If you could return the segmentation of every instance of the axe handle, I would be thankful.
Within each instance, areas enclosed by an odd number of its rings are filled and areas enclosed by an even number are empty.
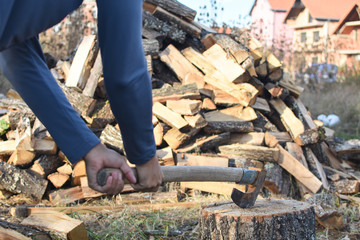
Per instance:
[[[174,182],[197,181],[226,182],[235,182],[241,184],[251,184],[255,182],[257,175],[257,171],[255,170],[238,168],[222,167],[193,166],[160,166],[164,176],[163,182]],[[98,184],[101,186],[104,186],[108,177],[109,177],[112,172],[120,171],[119,169],[105,168],[98,172],[97,177]],[[135,175],[136,179],[138,179],[137,175],[136,168],[132,168]],[[127,179],[123,179],[125,183],[129,183]]]

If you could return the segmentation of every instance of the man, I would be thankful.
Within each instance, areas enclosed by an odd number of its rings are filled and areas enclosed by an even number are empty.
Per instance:
[[[46,127],[58,145],[73,164],[83,158],[86,163],[87,173],[90,187],[98,191],[111,194],[117,194],[122,191],[124,184],[122,178],[123,174],[131,183],[136,190],[156,191],[161,183],[163,176],[158,162],[152,127],[152,100],[151,83],[147,70],[141,40],[142,18],[142,0],[98,0],[98,34],[103,63],[104,80],[112,110],[117,120],[122,132],[126,154],[129,161],[135,164],[138,172],[138,180],[133,174],[124,157],[113,151],[106,148],[90,130],[69,103],[48,69],[39,43],[37,38],[37,34],[58,23],[68,14],[80,6],[83,0],[0,0],[0,67],[5,75],[40,120]],[[96,181],[96,175],[99,170],[106,167],[121,169],[122,174],[115,173],[109,177],[105,186],[99,186]]]

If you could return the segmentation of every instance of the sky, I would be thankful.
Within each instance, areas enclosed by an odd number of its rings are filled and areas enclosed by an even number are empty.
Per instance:
[[[231,26],[237,25],[238,27],[240,21],[242,26],[246,21],[243,20],[239,21],[239,17],[240,15],[242,20],[246,16],[248,16],[252,6],[255,0],[217,0],[219,5],[225,9],[220,12],[217,21],[220,26],[223,22]],[[178,1],[195,10],[199,13],[201,11],[199,7],[206,5],[210,6],[211,0],[178,0]],[[197,19],[198,15],[196,18]]]

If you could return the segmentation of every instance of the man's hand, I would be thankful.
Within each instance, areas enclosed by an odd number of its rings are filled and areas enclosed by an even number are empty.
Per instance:
[[[102,144],[100,143],[90,150],[84,157],[86,164],[86,168],[88,179],[88,183],[91,188],[97,191],[109,194],[116,195],[122,191],[124,186],[124,182],[121,175],[124,175],[132,183],[136,184],[136,179],[131,169],[128,165],[126,161],[125,157],[112,150],[107,148]],[[97,172],[104,168],[116,168],[121,170],[122,174],[118,172],[117,173],[113,173],[109,176],[107,180],[106,185],[101,187],[97,182]]]
[[[133,188],[138,191],[148,191],[153,192],[157,191],[163,179],[163,174],[159,164],[157,156],[154,156],[153,158],[146,163],[141,165],[136,166],[138,178],[138,182],[136,184],[132,184]]]

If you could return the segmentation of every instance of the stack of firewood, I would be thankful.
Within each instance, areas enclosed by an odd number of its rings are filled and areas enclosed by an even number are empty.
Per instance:
[[[303,89],[295,84],[283,71],[282,64],[272,53],[267,51],[248,31],[236,30],[229,35],[218,33],[194,21],[195,11],[175,1],[146,0],[144,4],[143,21],[143,43],[153,86],[153,124],[159,159],[162,165],[202,165],[267,169],[267,175],[264,192],[270,194],[279,194],[292,197],[301,197],[308,193],[318,193],[321,189],[335,190],[341,194],[358,194],[360,175],[351,161],[340,158],[332,147],[334,132],[313,119],[299,98]],[[1,121],[1,133],[4,141],[0,142],[0,153],[2,160],[0,164],[2,195],[22,193],[40,200],[45,196],[52,201],[70,201],[102,195],[89,189],[86,179],[85,163],[81,161],[73,167],[58,149],[46,130],[22,101],[14,98],[11,91],[12,98],[1,99],[0,106],[4,111]],[[96,37],[92,35],[83,38],[72,61],[60,61],[51,71],[73,106],[106,146],[124,154],[120,131],[108,103],[102,75],[102,65]],[[181,187],[228,195],[236,183],[211,183],[187,182]],[[125,190],[132,190],[129,185]],[[47,189],[49,194],[43,195]]]

